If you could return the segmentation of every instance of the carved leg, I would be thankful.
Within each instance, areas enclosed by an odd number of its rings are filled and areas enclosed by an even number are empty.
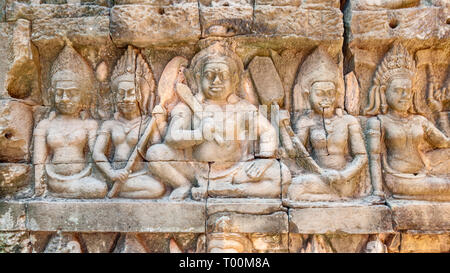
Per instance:
[[[265,160],[269,167],[257,178],[250,178],[246,173],[246,167],[253,162],[248,162],[242,165],[235,175],[234,177],[229,177],[226,179],[214,180],[210,180],[209,189],[208,191],[209,195],[217,197],[221,196],[241,198],[242,197],[280,198],[281,189],[281,175],[279,163],[275,160]]]
[[[184,155],[183,151],[174,149],[167,145],[163,144],[157,144],[152,146],[148,149],[146,157],[149,161],[149,168],[152,174],[159,178],[163,182],[171,186],[173,190],[169,198],[173,200],[181,200],[186,198],[189,194],[194,178],[194,169],[188,162],[178,161],[177,160],[184,159]]]
[[[165,192],[165,188],[163,184],[151,177],[147,175],[141,175],[143,176],[134,177],[127,180],[122,186],[119,196],[124,198],[145,199],[152,199],[161,197]]]
[[[103,198],[107,195],[107,186],[105,182],[96,179],[92,177],[86,177],[79,180],[71,181],[66,181],[62,182],[49,179],[50,190],[54,196],[58,197],[69,198],[84,198],[88,199]]]
[[[439,177],[432,177],[430,176],[414,178],[403,178],[388,174],[386,174],[385,177],[386,184],[390,191],[394,196],[398,198],[413,199],[428,199],[446,201],[450,201],[450,183],[447,179]]]
[[[304,175],[300,175],[292,179],[292,183],[289,187],[287,193],[288,199],[295,201],[307,200],[308,201],[326,201],[335,200],[339,198],[332,190],[327,183],[323,181],[318,175],[312,174],[306,174]]]

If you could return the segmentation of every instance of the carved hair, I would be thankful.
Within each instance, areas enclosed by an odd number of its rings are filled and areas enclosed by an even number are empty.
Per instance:
[[[338,96],[338,107],[342,107],[344,91],[342,72],[338,66],[327,52],[323,48],[319,47],[311,54],[310,54],[302,64],[299,71],[293,93],[293,102],[294,112],[299,113],[300,114],[306,110],[310,110],[311,108],[309,101],[309,92],[312,85],[316,82],[334,82]]]
[[[197,53],[193,58],[191,63],[190,68],[192,75],[197,79],[201,74],[204,67],[207,63],[213,59],[215,63],[216,62],[223,62],[229,65],[234,83],[237,89],[240,87],[240,80],[243,75],[244,68],[243,63],[241,59],[230,47],[221,42],[217,42],[213,44]],[[196,86],[196,89],[198,89],[199,82],[195,82]]]
[[[118,61],[111,76],[112,91],[117,92],[119,83],[123,81],[135,82],[137,101],[144,115],[152,110],[155,99],[155,82],[152,70],[139,52],[133,47],[129,45],[126,52],[123,55]]]
[[[75,49],[68,43],[67,43],[54,62],[50,71],[51,77],[51,86],[50,91],[53,105],[54,103],[54,93],[57,81],[71,81],[76,83],[82,93],[82,102],[84,110],[88,109],[94,89],[94,85],[95,83],[93,70],[89,65]]]
[[[387,88],[394,78],[406,78],[411,79],[414,77],[415,67],[415,62],[404,46],[400,43],[396,43],[385,56],[383,60],[376,70],[373,81],[373,85],[369,91],[368,104],[364,110],[364,115],[376,115],[381,113],[385,114],[387,112],[388,106],[386,102],[385,93]],[[417,97],[414,93],[414,103]],[[416,106],[416,103],[412,104]]]

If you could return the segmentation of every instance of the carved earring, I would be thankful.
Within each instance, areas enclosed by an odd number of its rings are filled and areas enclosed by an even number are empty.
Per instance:
[[[383,85],[379,87],[380,91],[379,90],[381,105],[381,111],[383,114],[387,113],[388,107],[386,100],[385,94],[386,90],[386,87],[387,86]]]

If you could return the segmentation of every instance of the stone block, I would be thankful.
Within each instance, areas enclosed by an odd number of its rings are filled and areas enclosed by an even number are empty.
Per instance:
[[[0,231],[22,231],[26,229],[25,223],[26,215],[26,205],[24,202],[14,201],[0,201]]]
[[[215,1],[200,1],[200,22],[202,29],[202,37],[215,36],[230,36],[248,34],[251,32],[251,27],[253,19],[253,4],[249,1],[241,0],[243,1]]]
[[[113,5],[129,5],[133,4],[138,5],[162,6],[173,6],[189,4],[197,4],[197,0],[115,0]]]
[[[269,35],[282,36],[289,35],[297,37],[303,37],[312,40],[331,41],[335,41],[339,42],[342,38],[343,32],[342,12],[338,9],[320,10],[305,9],[293,7],[255,6],[253,33],[259,35]]]
[[[381,205],[375,206],[356,206],[352,207],[348,206],[337,207],[307,208],[297,208],[289,209],[289,228],[291,233],[308,234],[339,233],[360,234],[368,234],[389,232],[393,232],[391,212],[387,206]]]
[[[11,59],[9,56],[11,55],[10,50],[10,36],[12,35],[14,27],[14,23],[0,23],[0,55],[3,56],[0,60],[0,98],[11,98],[7,91],[6,86],[6,80],[9,69],[11,63]]]
[[[8,100],[0,100],[0,162],[28,162],[30,158],[29,149],[31,141],[33,124],[33,118],[31,108],[27,105],[18,101]]]
[[[421,8],[414,8],[394,10],[355,11],[347,11],[345,18],[346,27],[348,28],[349,42],[350,47],[358,45],[359,47],[364,43],[367,47],[373,46],[375,41],[378,41],[376,45],[380,47],[379,43],[386,44],[390,44],[392,39],[413,40],[422,41],[432,39],[448,39],[450,32],[450,26],[447,22],[448,18],[448,9],[436,7],[423,7]]]
[[[268,199],[234,198],[208,198],[207,203],[207,211],[208,215],[212,215],[216,213],[225,212],[233,212],[245,214],[269,214],[280,211],[286,211],[286,208],[282,206],[282,202],[278,199]]]
[[[6,8],[6,21],[15,21],[19,19],[26,19],[32,21],[39,19],[61,18],[73,18],[88,17],[105,16],[109,16],[109,8],[101,6],[95,5],[83,5],[63,4],[59,5],[49,4],[27,4],[18,2],[14,2]]]
[[[209,198],[207,201],[207,215],[208,213],[207,228],[208,232],[261,233],[288,233],[288,220],[286,211],[281,205],[281,201],[276,199],[251,199],[229,198]]]
[[[140,47],[171,45],[185,43],[195,43],[200,37],[200,29],[198,8],[197,4],[190,4],[190,5],[162,7],[155,7],[147,5],[120,5],[112,8],[110,19],[111,23],[110,30],[113,41],[119,46],[123,46],[130,44]]]
[[[450,231],[450,202],[434,202],[420,201],[398,200],[388,200],[387,203],[391,209],[396,230],[402,231],[406,230],[427,231]]]
[[[400,252],[405,253],[429,253],[450,252],[450,234],[406,234],[401,235],[401,241]]]
[[[107,44],[110,38],[109,33],[109,16],[90,16],[92,17],[68,18],[51,18],[37,19],[33,21],[33,24],[31,38],[32,41],[41,51],[44,46],[53,46],[55,45],[62,46],[64,42],[63,37],[66,37],[75,44],[80,45],[91,45],[96,46],[103,44]]]
[[[30,184],[32,173],[32,168],[30,164],[12,163],[0,163],[0,196],[4,194],[9,194],[13,193]]]
[[[170,202],[163,200],[156,201],[146,200],[141,200],[137,201],[129,200],[117,200],[79,201],[68,200],[30,201],[28,204],[27,229],[34,231],[50,231],[59,230],[69,232],[193,232],[197,233],[204,232],[205,228],[205,207],[204,203],[196,202]]]
[[[271,214],[259,215],[232,213],[218,213],[208,217],[207,226],[207,232],[213,232],[220,231],[218,227],[222,221],[226,221],[227,225],[226,232],[249,233],[288,233],[288,217],[286,212],[275,212]]]

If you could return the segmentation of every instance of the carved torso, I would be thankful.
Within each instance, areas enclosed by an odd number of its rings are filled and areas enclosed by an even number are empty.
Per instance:
[[[64,175],[70,175],[79,172],[85,167],[86,159],[86,154],[88,150],[89,132],[93,130],[95,132],[97,126],[95,121],[91,120],[71,119],[71,120],[55,118],[56,119],[42,121],[39,130],[43,129],[45,132],[46,142],[49,148],[49,152],[50,156],[49,160],[53,165],[54,170],[58,173]],[[67,168],[67,164],[71,164],[71,168]]]
[[[207,112],[212,114],[212,117],[205,117],[202,119],[212,118],[217,126],[218,132],[224,140],[224,144],[220,144],[213,140],[207,140],[195,147],[193,151],[194,158],[200,161],[220,161],[224,162],[228,161],[233,162],[241,160],[244,160],[248,153],[247,148],[248,142],[245,137],[246,128],[246,124],[252,110],[254,110],[252,105],[243,100],[241,100],[234,104],[229,104],[222,106],[207,104],[204,105],[204,110]],[[201,124],[200,120],[195,117],[193,124],[195,128]]]
[[[336,115],[327,119],[315,114],[311,116],[302,116],[296,124],[296,130],[297,134],[308,149],[319,165],[323,167],[339,170],[344,168],[351,159],[349,148],[350,147],[353,153],[365,153],[363,142],[356,144],[360,141],[354,141],[355,145],[351,147],[349,132],[350,132],[349,126],[357,126],[357,120],[353,117],[348,115],[340,116]]]
[[[389,115],[380,115],[379,118],[381,121],[384,137],[384,142],[387,152],[387,160],[389,167],[396,171],[403,173],[419,173],[423,171],[424,165],[420,152],[420,146],[424,141],[424,131],[423,127],[427,121],[422,117],[416,115],[412,115],[406,118],[402,119],[395,118],[388,114]]]
[[[116,168],[123,168],[127,161],[134,148],[137,144],[139,140],[139,137],[145,129],[149,119],[148,117],[138,117],[132,120],[126,120],[121,118],[113,119],[115,120],[106,121],[102,127],[102,131],[110,135],[113,144],[112,161]]]

